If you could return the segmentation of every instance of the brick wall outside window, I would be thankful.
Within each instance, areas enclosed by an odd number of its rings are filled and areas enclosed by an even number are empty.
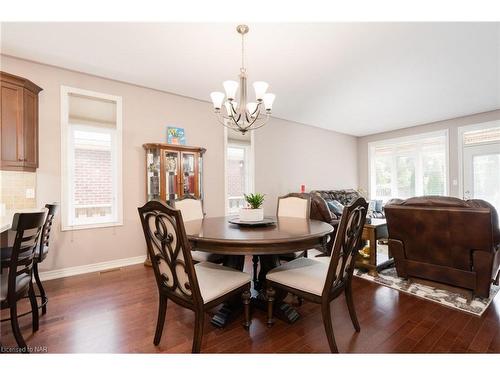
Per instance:
[[[109,214],[111,207],[81,208],[77,206],[111,206],[113,197],[112,180],[112,171],[111,154],[110,150],[87,149],[83,148],[75,148],[74,200],[76,208],[76,216],[100,216]]]

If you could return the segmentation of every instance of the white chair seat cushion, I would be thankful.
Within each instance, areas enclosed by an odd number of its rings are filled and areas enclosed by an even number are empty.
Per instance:
[[[324,286],[329,265],[327,262],[306,258],[299,258],[273,269],[267,274],[266,278],[271,281],[300,290],[320,296],[321,296]]]
[[[329,264],[331,259],[327,254],[323,253],[316,249],[312,249],[308,251],[308,258],[325,263]]]
[[[191,253],[192,259],[197,262],[217,262],[221,257],[216,254],[209,253],[209,252],[193,250]]]
[[[208,262],[202,262],[194,265],[197,278],[204,304],[207,303],[220,297],[250,282],[251,278],[250,274],[236,270],[232,268]]]

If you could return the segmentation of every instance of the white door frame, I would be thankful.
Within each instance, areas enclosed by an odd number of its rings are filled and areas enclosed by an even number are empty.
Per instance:
[[[491,128],[500,127],[500,120],[496,120],[487,122],[474,124],[461,127],[458,128],[457,144],[458,148],[458,169],[457,173],[458,177],[458,194],[460,199],[464,199],[464,146],[463,141],[463,137],[464,133],[471,131]]]

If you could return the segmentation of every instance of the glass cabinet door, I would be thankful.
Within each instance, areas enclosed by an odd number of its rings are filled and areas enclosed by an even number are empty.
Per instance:
[[[160,199],[160,151],[156,147],[151,149],[147,149],[146,153],[147,175],[147,200]]]
[[[193,153],[186,153],[182,152],[182,192],[183,196],[194,196],[198,198],[199,194],[197,176],[197,172],[196,155]]]
[[[165,151],[164,156],[165,183],[165,200],[171,202],[179,198],[180,192],[180,182],[179,159],[179,152]]]

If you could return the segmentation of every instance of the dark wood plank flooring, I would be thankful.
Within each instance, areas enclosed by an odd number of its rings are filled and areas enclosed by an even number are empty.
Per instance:
[[[21,318],[21,327],[28,344],[32,346],[46,347],[49,353],[82,352],[154,353],[158,352],[177,353],[186,353],[191,351],[194,319],[193,313],[169,302],[165,327],[161,343],[157,348],[152,344],[157,314],[157,293],[152,269],[137,265],[110,272],[89,274],[44,282],[49,296],[48,314],[40,318],[40,329],[35,334],[31,333],[30,316]],[[462,353],[466,352],[483,353],[500,353],[500,338],[499,297],[490,306],[483,316],[479,318],[363,280],[355,278],[353,284],[353,294],[362,332],[356,334],[350,321],[344,298],[340,298],[332,303],[333,326],[340,351],[344,353]],[[240,318],[221,330],[211,326],[207,315],[201,352],[210,353],[328,353],[328,347],[318,306],[306,302],[299,308],[302,318],[292,325],[279,321],[271,328],[266,327],[264,313],[255,309],[252,313],[253,320],[249,331],[243,330]],[[13,346],[14,342],[9,323],[3,322],[0,329],[0,339],[3,346]],[[28,309],[30,304],[23,300],[21,308]],[[7,310],[2,310],[2,317],[8,316]]]

